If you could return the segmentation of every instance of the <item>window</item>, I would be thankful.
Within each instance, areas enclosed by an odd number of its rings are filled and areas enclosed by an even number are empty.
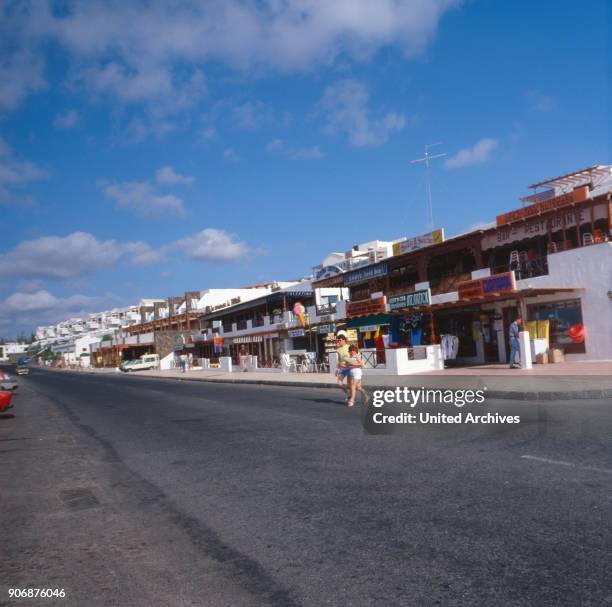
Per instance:
[[[583,324],[580,299],[572,299],[563,301],[531,305],[528,309],[528,316],[530,320],[550,320],[550,346],[562,348],[568,353],[585,353],[585,334]]]

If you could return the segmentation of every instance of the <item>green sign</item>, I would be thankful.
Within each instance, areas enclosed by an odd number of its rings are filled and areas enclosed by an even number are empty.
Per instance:
[[[431,301],[431,294],[430,289],[426,289],[389,297],[388,302],[390,310],[399,310],[413,307],[430,305]]]

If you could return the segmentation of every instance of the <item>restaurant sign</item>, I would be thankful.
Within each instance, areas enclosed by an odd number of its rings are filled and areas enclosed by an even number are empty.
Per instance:
[[[482,298],[488,296],[516,290],[515,275],[513,271],[480,278],[460,283],[458,287],[458,296],[460,300],[468,300]]]
[[[543,213],[586,200],[589,194],[589,190],[588,186],[581,186],[568,193],[541,201],[504,214],[496,216],[496,225],[501,226],[516,221],[536,216]]]
[[[288,336],[293,338],[297,337],[301,337],[305,335],[305,333],[304,329],[294,329],[288,331]]]
[[[431,293],[430,289],[425,289],[393,296],[388,298],[389,307],[391,311],[405,309],[418,306],[430,305],[431,301]]]
[[[443,242],[445,240],[443,227],[441,228],[419,236],[407,239],[404,241],[393,244],[393,256],[400,255],[407,253],[429,246]]]
[[[349,285],[358,282],[364,281],[369,279],[387,275],[388,271],[388,267],[386,263],[378,265],[370,266],[364,268],[344,275],[344,284]]]
[[[347,302],[346,307],[346,314],[347,318],[378,314],[386,312],[386,299],[384,296],[373,299],[360,300],[353,302]]]
[[[336,329],[336,328],[335,324],[326,324],[322,325],[319,325],[316,329],[319,334],[335,333]]]
[[[481,249],[486,250],[518,241],[547,235],[549,230],[553,233],[560,232],[565,225],[566,229],[573,228],[577,225],[583,225],[591,222],[590,213],[583,209],[565,209],[546,217],[538,217],[504,226],[483,235]],[[607,202],[593,206],[593,220],[597,221],[608,217]]]

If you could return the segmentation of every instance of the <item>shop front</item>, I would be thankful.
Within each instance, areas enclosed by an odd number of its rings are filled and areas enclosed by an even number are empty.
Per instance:
[[[525,321],[523,328],[529,332],[533,355],[554,348],[560,348],[567,353],[584,352],[586,332],[583,327],[580,299],[576,298],[577,290],[559,288],[546,289],[518,289],[484,295],[478,298],[465,296],[469,291],[463,291],[464,298],[455,302],[433,305],[430,308],[434,318],[434,324],[446,364],[469,364],[506,363],[509,356],[509,326],[519,314]]]
[[[389,330],[389,346],[394,347],[407,347],[412,348],[420,346],[434,344],[436,339],[432,314],[428,309],[431,303],[431,290],[429,288],[409,291],[388,297],[389,310],[392,314]]]

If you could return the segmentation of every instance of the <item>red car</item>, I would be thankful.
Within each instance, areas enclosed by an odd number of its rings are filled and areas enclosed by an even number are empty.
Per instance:
[[[2,390],[4,391],[0,391],[0,413],[4,412],[13,406],[12,401],[13,393],[8,391]]]

